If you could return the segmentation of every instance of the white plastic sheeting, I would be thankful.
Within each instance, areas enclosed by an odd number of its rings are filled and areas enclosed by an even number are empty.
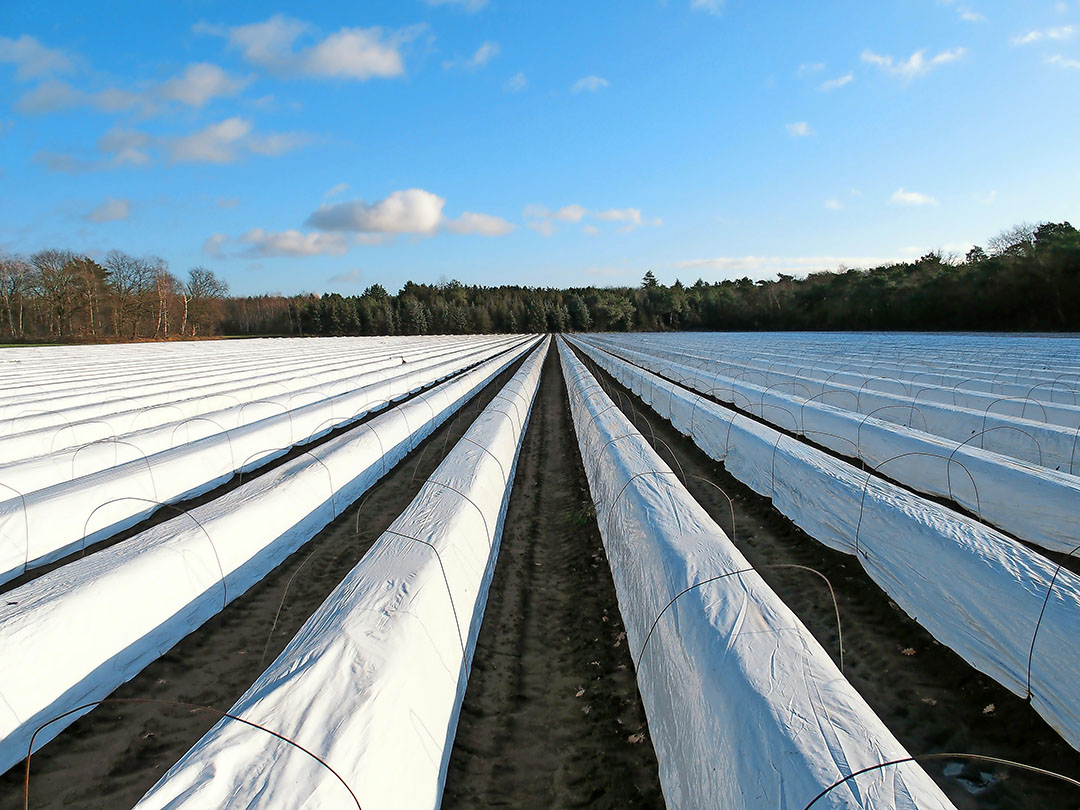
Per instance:
[[[294,444],[303,444],[386,406],[391,402],[523,342],[520,338],[473,352],[459,353],[390,378],[380,378],[341,394],[283,410],[284,405],[261,411],[262,417],[233,429],[220,430],[216,421],[190,423],[188,429],[210,431],[208,435],[63,482],[0,502],[0,583],[108,537],[140,521],[165,504],[180,501],[208,491],[241,472],[253,469],[289,451]],[[54,463],[71,468],[81,463],[83,455],[112,455],[113,448],[105,444],[76,455],[65,454],[43,461],[45,473]],[[173,429],[155,429],[143,442],[148,449],[161,442],[169,442]],[[137,447],[140,437],[131,437],[130,444]]]
[[[153,393],[140,392],[146,385],[127,385],[109,378],[100,380],[94,391],[70,395],[68,407],[60,407],[57,401],[35,400],[4,408],[12,415],[0,421],[0,429],[13,431],[8,435],[0,435],[0,464],[38,457],[70,448],[87,448],[79,457],[78,469],[88,469],[95,442],[109,442],[113,453],[122,456],[133,434],[142,435],[156,426],[171,425],[174,430],[173,443],[189,429],[180,427],[185,421],[202,434],[216,424],[223,430],[358,387],[360,376],[400,374],[436,357],[477,350],[508,341],[508,337],[462,339],[436,338],[426,342],[413,341],[390,346],[361,343],[338,347],[341,351],[324,358],[317,341],[309,358],[289,341],[278,341],[284,348],[277,357],[261,358],[253,371],[245,371],[240,361],[223,371],[206,370],[206,379],[168,379],[153,386]],[[7,469],[0,471],[0,482],[15,484],[15,473]],[[53,482],[20,482],[24,492]],[[106,392],[111,399],[85,401]],[[71,463],[67,464],[67,478],[73,477]],[[140,445],[133,451],[151,452]]]
[[[218,612],[317,533],[487,383],[535,345],[533,341],[450,380],[208,503],[104,550],[72,562],[6,593],[0,608],[0,773],[24,757],[33,731],[61,713],[107,695]],[[46,726],[34,741],[36,750],[79,717],[75,714]]]
[[[761,396],[772,391],[782,392],[798,406],[804,401],[821,402],[858,414],[873,415],[879,419],[959,442],[966,442],[980,448],[1054,470],[1070,473],[1080,471],[1080,443],[1077,429],[1080,412],[1073,412],[1071,426],[1047,423],[1045,406],[1030,403],[1027,416],[1012,415],[1002,410],[1004,403],[994,399],[998,407],[977,409],[953,403],[938,403],[906,395],[898,385],[892,393],[839,383],[836,375],[830,375],[828,384],[823,385],[804,378],[745,369],[733,373],[728,366],[697,360],[690,361],[682,352],[650,349],[646,354],[664,359],[674,373],[682,373],[686,366],[696,369],[698,379],[708,379],[713,390],[730,393],[735,404],[755,412]],[[611,350],[630,348],[640,352],[637,339],[624,337],[614,338],[603,336],[595,341]],[[787,428],[796,421],[795,407],[786,425],[778,421],[782,414],[773,414],[772,419]]]
[[[872,579],[909,615],[969,663],[1021,697],[1030,697],[1034,709],[1076,749],[1080,744],[1080,578],[997,531],[852,466],[599,350],[579,343],[590,356],[743,483],[771,499],[777,508],[814,538],[839,551],[855,555]]]
[[[808,630],[766,584],[567,348],[560,347],[576,432],[616,590],[659,764],[662,787],[668,808],[802,808],[821,791],[858,770],[909,755],[844,677]],[[814,806],[824,808],[946,808],[952,805],[918,764],[911,762],[870,771],[831,791]]]
[[[951,499],[988,522],[1033,543],[1055,551],[1070,552],[1080,547],[1076,516],[1080,511],[1080,478],[966,445],[819,402],[800,400],[788,394],[735,380],[717,387],[712,376],[690,367],[610,345],[604,350],[687,387],[730,402],[782,428],[803,436],[842,455],[859,458],[882,475],[929,494]],[[591,337],[583,345],[597,345]]]
[[[150,426],[206,406],[209,410],[348,376],[350,368],[388,366],[400,361],[400,355],[440,347],[447,351],[471,341],[466,337],[325,338],[298,340],[184,342],[148,347],[144,344],[80,347],[62,362],[18,363],[18,373],[0,396],[0,457],[7,458],[7,437],[31,431],[48,438],[42,445],[59,450],[69,441],[79,444],[109,435],[107,426],[98,425],[97,420],[115,417],[121,432]],[[111,362],[89,363],[89,358],[104,351]],[[37,373],[37,363],[45,364],[51,371],[44,380]]]
[[[438,808],[463,694],[497,556],[518,453],[549,344],[544,342],[482,413],[413,500],[230,712],[281,734],[322,758],[341,778],[297,748],[248,725],[224,718],[153,787],[137,808],[339,808],[359,805],[365,810]]]

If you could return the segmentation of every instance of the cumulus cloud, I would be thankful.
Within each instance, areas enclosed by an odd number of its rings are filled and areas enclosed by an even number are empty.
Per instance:
[[[1013,45],[1019,46],[1031,44],[1046,40],[1057,41],[1062,41],[1070,39],[1075,35],[1075,28],[1071,25],[1056,27],[1037,30],[1033,30],[1025,34],[1014,37],[1012,41]]]
[[[373,203],[357,200],[333,204],[325,204],[308,217],[306,224],[323,231],[399,234],[409,233],[422,234],[432,234],[441,223],[445,199],[422,189],[410,189],[394,192],[384,199]]]
[[[785,127],[791,137],[807,137],[813,135],[814,132],[807,122],[803,121],[786,124]]]
[[[889,198],[891,203],[909,206],[925,206],[927,205],[936,206],[940,204],[935,198],[918,192],[908,191],[901,187]]]
[[[581,78],[572,84],[570,91],[576,94],[583,92],[594,92],[607,87],[611,84],[605,79],[595,75],[590,75]]]
[[[848,73],[844,75],[833,79],[827,80],[821,84],[819,89],[825,92],[828,92],[845,86],[853,81],[854,77],[853,73]]]
[[[914,78],[924,76],[941,66],[957,61],[966,54],[966,48],[957,48],[943,51],[929,58],[926,55],[926,49],[919,50],[906,59],[896,60],[890,56],[880,55],[865,49],[861,55],[861,59],[864,63],[872,65],[891,75],[910,80]]]
[[[514,225],[500,217],[481,213],[465,212],[459,218],[446,220],[445,225],[446,229],[452,232],[462,234],[470,234],[486,236],[501,236],[509,233],[514,230]]]
[[[243,255],[255,257],[297,257],[319,255],[342,255],[348,250],[348,241],[345,235],[337,233],[310,233],[306,234],[294,229],[277,232],[268,231],[261,228],[255,228],[242,235],[239,241],[247,246]]]
[[[345,27],[305,47],[297,47],[297,40],[315,32],[312,24],[277,13],[266,21],[227,28],[203,23],[195,25],[194,32],[226,37],[230,47],[239,51],[247,62],[281,76],[334,78],[362,81],[377,77],[386,78],[404,74],[404,61],[399,48],[419,34],[421,27],[415,27],[390,33],[379,27],[364,28]]]
[[[132,207],[129,200],[124,199],[106,198],[105,200],[85,215],[83,219],[88,222],[101,223],[128,219]]]
[[[0,63],[12,64],[16,67],[16,79],[23,81],[59,73],[71,72],[75,66],[75,60],[62,50],[49,48],[43,45],[35,38],[29,35],[24,34],[17,38],[0,37]]]

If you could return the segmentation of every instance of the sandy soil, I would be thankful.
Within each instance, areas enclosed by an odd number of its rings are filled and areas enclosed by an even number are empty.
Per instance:
[[[118,690],[112,697],[147,698],[195,703],[228,710],[279,653],[304,622],[418,492],[423,483],[471,421],[518,368],[520,361],[502,374],[337,519],[249,591]],[[106,704],[86,715],[32,757],[30,808],[77,808],[111,810],[130,807],[219,719],[212,713],[154,705]],[[0,778],[0,810],[23,808],[23,765],[18,765]],[[270,632],[280,606],[281,612],[271,637]]]
[[[696,474],[721,487],[735,501],[735,543],[790,608],[798,615],[837,662],[838,646],[835,610],[825,583],[812,573],[795,569],[766,568],[771,564],[792,563],[811,567],[828,577],[836,593],[842,624],[845,675],[910,753],[967,752],[1003,757],[1080,778],[1080,754],[1065,743],[1027,703],[977,671],[927,633],[894,604],[865,573],[854,557],[830,550],[810,537],[772,507],[770,500],[745,487],[614,379],[583,357],[595,375],[626,398],[619,406],[647,437],[654,434],[671,448],[686,474],[686,487],[726,532],[731,525],[731,509],[725,498]],[[967,763],[959,759],[924,764],[960,810],[1014,810],[1018,808],[1073,810],[1080,807],[1080,791],[1056,780],[1004,767]],[[677,470],[666,447],[658,443],[658,453]]]
[[[443,810],[490,808],[662,808],[655,755],[651,747],[630,656],[575,437],[557,352],[552,347],[524,442],[504,530],[500,552],[449,767]]]

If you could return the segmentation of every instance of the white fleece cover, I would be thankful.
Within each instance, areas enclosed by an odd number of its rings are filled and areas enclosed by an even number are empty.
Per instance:
[[[1080,512],[1080,478],[912,429],[820,402],[804,400],[753,384],[734,380],[717,386],[712,375],[682,365],[606,344],[605,351],[687,387],[728,402],[780,428],[794,432],[847,457],[858,458],[883,475],[927,494],[948,498],[992,524],[1023,539],[1052,550],[1069,553],[1080,546],[1077,517]]]
[[[576,432],[610,565],[657,757],[664,796],[670,810],[713,808],[772,808],[801,810],[822,790],[857,770],[909,755],[840,672],[808,630],[769,587],[624,416],[572,352],[559,343]],[[826,794],[814,808],[951,808],[951,803],[919,765],[908,763],[867,772]],[[727,572],[742,572],[688,590],[663,613],[643,650],[647,633],[666,605],[687,587]]]
[[[146,344],[80,347],[63,362],[47,364],[51,371],[41,380],[36,364],[22,363],[9,364],[18,370],[4,387],[0,384],[0,461],[41,454],[189,417],[224,407],[322,385],[329,396],[356,371],[400,365],[403,356],[420,356],[426,351],[450,351],[496,339],[459,336],[412,336],[388,338],[320,338],[157,344],[155,354],[147,355]],[[89,356],[105,349],[113,362],[94,365]],[[195,361],[179,362],[186,357],[199,358]]]
[[[277,659],[230,711],[284,735],[326,760],[350,787],[363,810],[438,808],[464,690],[496,560],[518,454],[548,348],[546,339],[477,419],[420,490],[417,496],[299,631]],[[345,808],[357,806],[340,780],[306,753],[259,730],[226,718],[213,727],[139,802],[139,809],[162,808]]]
[[[536,344],[531,342],[450,380],[206,504],[101,551],[70,563],[6,593],[0,608],[0,772],[25,757],[32,731],[60,713],[107,695],[217,613],[315,535],[486,384]],[[44,728],[34,743],[38,749],[80,716],[75,714]]]
[[[898,383],[890,393],[838,382],[840,375],[830,375],[826,384],[791,376],[744,368],[733,372],[729,366],[687,357],[679,352],[650,350],[642,353],[665,360],[673,367],[692,367],[701,377],[711,377],[713,387],[732,390],[733,383],[749,383],[762,392],[779,391],[800,402],[807,400],[826,403],[856,413],[875,416],[879,419],[959,442],[969,442],[974,446],[1051,469],[1073,474],[1080,471],[1080,445],[1077,428],[1080,412],[1074,411],[1069,426],[1053,423],[1046,419],[1046,406],[1013,400],[1014,407],[1027,410],[1027,415],[1010,414],[1004,409],[1008,400],[991,399],[994,407],[974,408],[954,402],[940,403],[908,395]],[[597,341],[598,345],[638,350],[637,341],[631,338],[602,336]]]
[[[1080,746],[1080,577],[999,532],[791,438],[581,342],[584,351],[726,469],[757,492],[771,498],[778,509],[817,540],[834,549],[855,555],[870,576],[904,611],[965,660],[1022,698],[1028,695],[1028,661],[1035,629],[1039,627],[1031,662],[1031,705],[1073,748]],[[1047,592],[1052,580],[1055,584],[1047,602]]]
[[[1055,424],[1075,431],[1080,424],[1080,408],[1067,383],[1008,385],[1013,394],[992,393],[938,384],[939,375],[929,370],[904,380],[892,365],[832,362],[824,365],[805,356],[752,355],[724,359],[726,336],[698,336],[696,340],[680,334],[676,340],[670,333],[620,336],[618,343],[656,356],[679,361],[699,369],[722,373],[769,387],[776,386],[866,413],[875,409],[863,397],[882,393],[909,399],[904,408],[891,409],[886,401],[881,403],[883,418],[889,421],[898,421],[914,411],[916,422],[921,423],[920,407],[927,402],[974,410],[980,414],[995,413]],[[1042,401],[1036,398],[1043,389],[1051,396],[1066,397],[1066,401]],[[912,363],[908,363],[908,377],[912,376]],[[992,433],[985,441],[993,442]]]
[[[285,403],[246,403],[232,417],[247,421],[232,429],[222,429],[219,420],[198,420],[179,427],[165,426],[125,440],[124,451],[130,459],[133,449],[150,451],[163,444],[160,449],[113,466],[109,464],[117,445],[106,443],[36,461],[14,464],[12,479],[22,486],[24,478],[59,467],[69,471],[89,457],[91,464],[106,467],[0,502],[0,583],[108,537],[146,518],[164,504],[181,501],[208,491],[229,480],[236,473],[254,469],[288,452],[294,445],[306,443],[383,408],[389,404],[524,341],[519,338],[475,351],[454,354],[433,363],[399,364],[397,368],[410,369],[395,376],[375,375],[375,380],[358,380],[360,387],[286,409]],[[0,470],[0,482],[6,480],[6,468]]]

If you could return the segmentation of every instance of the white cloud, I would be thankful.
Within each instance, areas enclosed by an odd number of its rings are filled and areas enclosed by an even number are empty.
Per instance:
[[[587,212],[585,208],[577,204],[573,204],[562,207],[550,216],[557,220],[565,222],[580,222]]]
[[[306,133],[293,132],[273,133],[265,135],[253,134],[245,141],[244,146],[251,152],[265,156],[276,157],[303,147],[310,144],[313,140],[312,136]]]
[[[251,121],[238,117],[233,117],[212,125],[190,135],[172,138],[167,141],[167,151],[172,162],[193,162],[230,163],[238,158],[242,140],[252,131]]]
[[[902,261],[901,258],[864,256],[820,256],[798,257],[756,256],[751,255],[740,257],[720,257],[677,262],[672,266],[679,270],[702,271],[715,271],[725,278],[749,277],[756,280],[775,278],[777,273],[801,275],[824,270],[835,270],[839,267],[872,267]]]
[[[130,216],[131,202],[125,199],[107,198],[83,217],[84,221],[99,223],[124,220]]]
[[[228,241],[228,236],[222,233],[218,233],[212,235],[205,240],[202,247],[203,252],[208,255],[216,258],[220,258],[224,255],[222,249]]]
[[[93,163],[67,153],[58,153],[40,150],[33,157],[33,161],[51,172],[77,174],[89,171],[95,167]]]
[[[445,199],[422,189],[410,189],[394,192],[384,199],[370,204],[362,200],[323,205],[308,217],[306,224],[317,229],[327,231],[398,234],[408,233],[427,234],[433,233],[440,226]]]
[[[404,62],[399,48],[418,34],[420,29],[416,27],[387,34],[381,27],[361,28],[345,27],[305,48],[296,49],[296,41],[313,30],[311,24],[277,13],[263,22],[227,28],[202,23],[193,27],[195,32],[227,37],[230,47],[240,51],[245,61],[281,76],[326,77],[361,81],[376,77],[394,77],[404,74]]]
[[[578,80],[572,85],[570,89],[572,93],[591,92],[595,92],[601,89],[608,87],[610,83],[604,78],[594,75],[589,75]]]
[[[349,187],[347,183],[342,182],[335,185],[322,194],[324,198],[331,198],[339,195],[345,192]]]
[[[973,197],[979,202],[985,205],[991,205],[996,201],[998,194],[997,190],[992,190],[985,194],[974,194]]]
[[[719,15],[723,7],[724,0],[690,0],[690,8],[694,10],[703,11],[715,15]]]
[[[840,201],[834,198],[826,200],[824,204],[826,209],[833,210],[841,210],[843,206]]]
[[[214,98],[234,96],[250,83],[250,78],[243,79],[231,76],[221,68],[211,63],[190,63],[182,75],[168,80],[162,83],[156,94],[162,99],[176,101],[194,107],[201,107]]]
[[[434,7],[446,5],[459,7],[460,9],[469,13],[474,13],[482,9],[488,5],[488,0],[424,0],[428,5]]]
[[[513,92],[518,92],[525,89],[529,84],[528,80],[523,72],[518,72],[509,79],[506,84],[507,89]]]
[[[523,215],[527,218],[526,226],[548,237],[557,231],[556,222],[581,223],[587,216],[599,221],[625,223],[618,231],[625,234],[643,225],[658,226],[663,224],[660,218],[650,220],[644,219],[640,208],[609,209],[601,211],[590,211],[579,204],[571,204],[554,211],[542,205],[530,204],[523,209]],[[585,225],[582,230],[591,236],[599,232],[593,225]]]
[[[526,223],[529,228],[539,233],[543,236],[548,237],[554,234],[556,229],[553,223],[550,219],[540,219],[538,220],[533,220]]]
[[[496,56],[500,53],[500,46],[494,42],[485,41],[465,64],[467,68],[476,70],[485,66]]]
[[[233,208],[239,205],[239,198],[219,198],[216,202],[217,208],[226,209]]]
[[[927,205],[936,206],[940,203],[934,198],[921,193],[908,191],[901,187],[891,196],[889,201],[895,204],[911,206],[923,206]]]
[[[17,80],[23,81],[53,74],[69,72],[74,69],[74,60],[63,51],[58,49],[51,49],[43,45],[35,38],[29,35],[24,34],[16,39],[0,36],[0,63],[15,64]]]
[[[335,275],[328,278],[326,282],[335,284],[352,285],[360,284],[363,280],[363,272],[358,269],[354,269],[349,272]]]
[[[1060,54],[1056,54],[1048,57],[1044,60],[1047,64],[1063,68],[1074,69],[1080,69],[1080,60],[1068,58]]]
[[[864,50],[861,56],[863,62],[877,67],[889,74],[909,80],[921,76],[925,76],[938,67],[961,59],[966,53],[966,48],[957,48],[943,51],[929,58],[926,57],[926,49],[917,51],[909,58],[897,61],[890,56],[879,55],[869,50]]]
[[[249,120],[236,116],[207,126],[191,134],[180,136],[154,136],[134,130],[112,129],[98,140],[98,150],[109,158],[107,162],[96,167],[144,166],[155,162],[152,153],[163,152],[172,163],[211,163],[224,164],[234,162],[245,154],[257,154],[267,156],[278,156],[310,143],[313,137],[304,133],[255,133]]]
[[[33,89],[23,94],[15,104],[15,109],[21,113],[35,115],[52,113],[80,105],[84,100],[84,94],[77,90],[65,81],[51,80],[42,83]]]
[[[592,236],[599,234],[599,229],[595,226],[591,225],[587,225],[582,228],[583,233],[587,235]]]
[[[970,22],[982,22],[986,20],[986,17],[982,14],[974,11],[967,7],[958,7],[957,11],[960,18],[965,21]]]
[[[512,232],[515,226],[501,217],[480,213],[466,212],[456,219],[446,220],[444,224],[447,230],[460,234],[469,234],[487,236],[501,236]]]
[[[214,98],[236,96],[252,79],[232,76],[217,66],[209,63],[194,63],[189,65],[181,75],[136,92],[113,87],[94,93],[82,91],[65,82],[54,80],[45,81],[23,95],[17,102],[17,109],[28,114],[47,114],[77,107],[88,107],[103,112],[112,113],[136,109],[145,116],[158,112],[164,103],[175,102],[200,108]]]
[[[1023,35],[1019,35],[1013,38],[1012,42],[1014,46],[1019,46],[1036,43],[1044,40],[1063,41],[1072,38],[1075,33],[1075,29],[1072,25],[1062,26],[1063,27],[1049,28],[1038,30],[1033,30]]]
[[[793,137],[807,137],[815,134],[813,130],[806,121],[798,122],[786,124],[785,127],[790,135]]]
[[[825,70],[826,65],[823,63],[817,62],[815,63],[804,63],[800,64],[797,74],[801,77],[820,72]]]
[[[832,79],[826,81],[821,84],[819,89],[826,92],[842,87],[852,82],[854,78],[853,73],[847,73],[845,75]]]
[[[244,253],[249,256],[262,257],[287,256],[295,257],[319,255],[342,255],[348,250],[348,241],[346,235],[335,233],[313,233],[305,234],[295,229],[278,232],[267,231],[261,228],[254,228],[240,237],[240,241],[248,246]]]
[[[115,166],[146,166],[153,162],[148,150],[154,140],[149,135],[136,131],[113,128],[98,139],[97,146],[100,152],[111,156],[110,163]]]

